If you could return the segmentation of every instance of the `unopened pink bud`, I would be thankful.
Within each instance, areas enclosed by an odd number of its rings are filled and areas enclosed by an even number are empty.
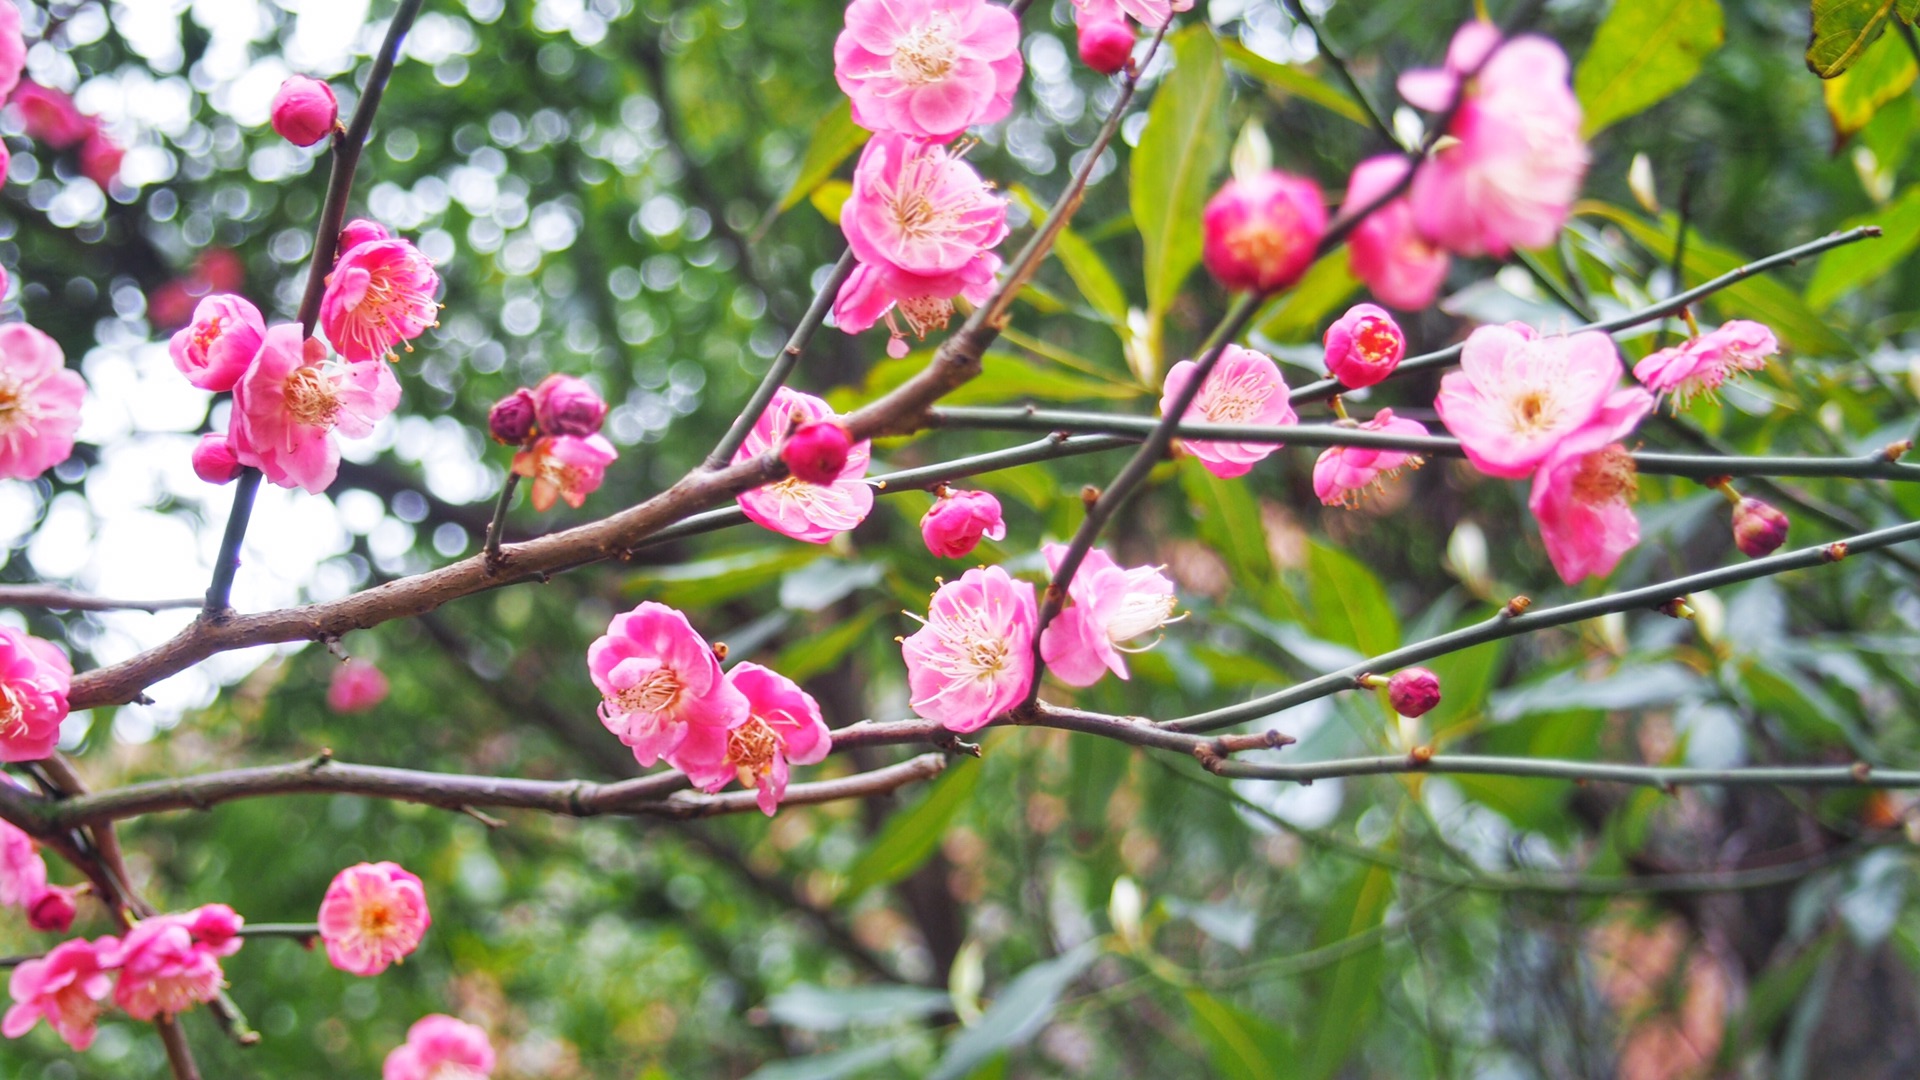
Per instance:
[[[49,886],[30,902],[27,913],[29,923],[35,930],[53,933],[64,933],[69,930],[76,916],[77,908],[73,890],[59,886]]]
[[[1130,59],[1136,38],[1133,29],[1123,20],[1088,20],[1078,26],[1078,51],[1081,59],[1092,69],[1103,74],[1114,74],[1123,69]]]
[[[961,558],[972,552],[983,537],[997,541],[1005,538],[1006,530],[999,501],[989,493],[977,491],[957,491],[941,496],[922,518],[921,527],[926,546],[933,555],[948,558]]]
[[[1298,279],[1312,262],[1328,220],[1319,188],[1308,179],[1275,170],[1242,179],[1231,180],[1208,202],[1203,215],[1203,259],[1209,271],[1227,288],[1267,292],[1285,287]]]
[[[809,483],[827,485],[834,483],[845,470],[853,440],[843,425],[834,421],[820,421],[805,424],[793,430],[780,450],[780,456],[794,477]]]
[[[294,75],[285,80],[271,102],[271,124],[275,131],[297,146],[311,146],[326,138],[337,122],[338,106],[332,90],[325,82],[301,75]]]
[[[336,251],[336,257],[364,243],[391,238],[391,233],[382,224],[366,219],[354,219],[344,226],[339,236]]]
[[[205,482],[217,485],[223,485],[232,481],[238,476],[241,466],[226,434],[217,432],[203,435],[191,453],[191,465],[196,475]]]
[[[1736,546],[1749,558],[1760,558],[1777,550],[1785,541],[1791,522],[1785,514],[1764,501],[1749,497],[1741,497],[1732,510],[1732,529]]]
[[[1354,306],[1328,328],[1324,337],[1326,366],[1333,376],[1346,387],[1357,389],[1378,383],[1390,375],[1404,357],[1406,342],[1405,334],[1387,311],[1373,304],[1363,303]]]
[[[535,433],[537,410],[532,392],[523,386],[500,400],[491,408],[489,416],[489,431],[494,440],[505,445],[523,446]]]
[[[1441,684],[1435,673],[1423,667],[1414,667],[1398,671],[1388,682],[1389,702],[1398,714],[1412,718],[1424,715],[1441,702]]]
[[[607,405],[588,383],[574,376],[555,374],[544,378],[532,391],[541,433],[545,435],[568,435],[586,437],[599,432],[607,412]]]

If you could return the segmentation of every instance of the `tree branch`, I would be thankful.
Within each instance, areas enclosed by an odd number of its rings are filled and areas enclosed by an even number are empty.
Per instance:
[[[153,613],[166,610],[199,607],[202,601],[197,598],[188,598],[153,600],[131,600],[103,598],[48,585],[0,585],[0,606],[43,608],[68,611],[95,611],[132,610]]]

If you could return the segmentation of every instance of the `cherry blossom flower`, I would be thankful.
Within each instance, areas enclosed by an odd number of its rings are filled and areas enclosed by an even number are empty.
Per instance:
[[[494,1068],[495,1054],[482,1028],[442,1014],[431,1014],[415,1022],[409,1029],[406,1042],[389,1053],[383,1064],[382,1080],[486,1080]]]
[[[1264,354],[1236,345],[1228,345],[1184,416],[1182,421],[1246,425],[1291,425],[1298,420],[1289,400],[1289,392],[1276,363]],[[1225,479],[1240,476],[1278,449],[1281,444],[1228,442],[1183,439],[1183,446],[1212,474]],[[1193,377],[1198,365],[1188,359],[1175,364],[1166,376],[1160,406],[1164,415]]]
[[[398,359],[393,347],[410,341],[437,323],[439,306],[434,297],[440,283],[430,261],[409,242],[398,238],[362,242],[341,254],[328,277],[320,311],[320,325],[336,349],[350,362],[381,358]]]
[[[8,989],[14,1002],[0,1022],[0,1033],[13,1040],[24,1036],[42,1018],[74,1051],[85,1051],[93,1044],[103,1000],[112,989],[112,978],[102,967],[95,944],[80,938],[62,943],[42,957],[22,962],[12,973]]]
[[[243,920],[224,905],[214,904],[187,913],[159,915],[138,921],[123,938],[104,937],[95,943],[101,966],[119,971],[113,1002],[137,1020],[151,1020],[160,1015],[174,1016],[194,1006],[214,999],[225,982],[218,958],[237,952],[244,940],[238,936]]]
[[[929,612],[918,631],[902,640],[911,696],[910,704],[919,714],[959,733],[972,732],[1023,701],[1034,677],[1032,647],[1037,614],[1033,584],[1012,578],[998,566],[967,570],[958,581],[944,583],[932,597]]]
[[[1592,419],[1557,444],[1540,465],[1533,482],[1528,505],[1538,521],[1550,560],[1564,582],[1572,584],[1590,576],[1604,576],[1612,571],[1621,556],[1639,541],[1639,526],[1631,507],[1637,493],[1637,470],[1628,451],[1618,440],[1628,435],[1654,406],[1654,398],[1644,390],[1633,386],[1613,392]]]
[[[1173,12],[1183,12],[1192,9],[1193,0],[1074,0],[1076,22],[1083,25],[1088,21],[1104,22],[1119,21],[1123,16],[1130,17],[1145,27],[1156,29],[1167,24]]]
[[[1317,246],[1327,227],[1327,215],[1320,191],[1310,179],[1275,170],[1228,181],[1206,205],[1202,218],[1204,263],[1215,278],[1230,289],[1268,292],[1289,286],[1303,274],[1315,257]]]
[[[1601,408],[1621,378],[1622,366],[1614,344],[1606,335],[1591,331],[1543,338],[1521,324],[1479,327],[1466,339],[1458,371],[1445,375],[1435,406],[1445,426],[1459,439],[1467,456],[1481,473],[1514,480],[1532,474],[1561,441],[1586,425]]]
[[[0,822],[0,906],[27,907],[47,888],[47,870],[37,845],[27,833],[10,823]]]
[[[370,710],[386,699],[390,689],[387,677],[373,662],[361,659],[351,659],[340,664],[333,670],[326,697],[328,707],[336,713],[349,714]]]
[[[414,951],[432,922],[420,878],[393,862],[360,863],[341,870],[331,882],[319,909],[317,922],[330,964],[343,971],[360,976],[376,976]]]
[[[862,522],[871,510],[874,490],[863,480],[870,460],[870,442],[864,440],[852,444],[839,478],[829,485],[813,484],[795,476],[739,494],[737,501],[748,518],[765,527],[792,538],[813,543],[825,543]],[[838,420],[836,415],[823,399],[784,387],[779,389],[734,456],[733,464],[745,462],[783,445],[793,425]]]
[[[542,435],[588,437],[599,433],[607,412],[607,404],[586,380],[563,374],[552,374],[543,379],[531,392],[538,427]]]
[[[946,142],[971,125],[994,122],[1010,112],[1012,96],[1022,74],[1018,21],[1008,10],[977,0],[854,0],[846,9],[845,26],[834,48],[835,79],[851,100],[853,122],[875,133],[897,133],[935,142]]]
[[[234,386],[234,406],[228,438],[240,463],[262,469],[266,479],[282,487],[299,487],[316,494],[331,486],[337,471],[340,453],[333,434],[357,438],[370,434],[378,421],[397,407],[401,389],[389,366],[379,362],[336,363],[328,360],[324,346],[315,338],[302,339],[298,324],[281,324],[268,328],[255,360]]]
[[[30,926],[41,932],[64,933],[69,930],[77,913],[76,889],[55,885],[47,887],[27,905],[27,915]]]
[[[1415,453],[1356,446],[1328,447],[1317,460],[1312,474],[1316,496],[1327,506],[1357,507],[1366,492],[1380,486],[1383,480],[1390,479],[1403,468],[1420,466],[1423,458]],[[1395,416],[1391,410],[1383,408],[1373,419],[1357,426],[1357,430],[1372,431],[1403,435],[1428,435],[1428,429],[1417,421]]]
[[[692,627],[682,612],[651,600],[613,618],[606,634],[591,644],[587,656],[591,678],[604,697],[598,713],[604,725],[632,749],[639,763],[648,766],[674,752],[697,726],[728,730],[747,722],[749,703],[743,694],[724,678],[713,649]]]
[[[202,299],[195,308],[191,323],[174,334],[169,342],[169,352],[177,369],[196,387],[215,392],[230,391],[260,350],[267,329],[259,310],[244,298],[229,294],[215,294]]]
[[[66,718],[72,669],[67,657],[53,644],[9,627],[0,626],[0,761],[13,762],[39,760],[51,755],[58,742],[61,722]]]
[[[1499,30],[1477,20],[1463,25],[1452,40],[1443,69],[1419,69],[1403,73],[1398,84],[1402,96],[1412,105],[1437,113],[1453,104],[1457,88],[1463,96],[1446,131],[1451,138],[1418,167],[1409,196],[1416,224],[1427,238],[1457,254],[1505,256],[1512,247],[1535,248],[1550,243],[1565,222],[1588,165],[1589,153],[1580,133],[1582,112],[1568,82],[1568,60],[1558,44],[1538,35],[1522,35],[1501,43]]]
[[[1329,326],[1324,336],[1325,361],[1331,374],[1346,387],[1356,389],[1376,384],[1391,375],[1405,355],[1406,335],[1388,312],[1375,305],[1363,303],[1350,308],[1344,315]]]
[[[385,226],[368,219],[354,219],[346,224],[340,232],[335,253],[335,264],[337,265],[339,257],[354,248],[373,241],[390,239],[392,234]]]
[[[79,374],[65,367],[63,352],[53,338],[22,322],[0,324],[0,477],[30,481],[71,454],[86,384]]]
[[[831,748],[831,736],[815,699],[787,677],[757,664],[742,661],[727,673],[726,680],[746,698],[750,715],[744,723],[727,731],[711,726],[693,729],[669,760],[703,790],[715,793],[736,777],[743,786],[756,789],[758,805],[767,816],[773,816],[786,791],[791,765],[813,764],[823,760]]]
[[[19,111],[26,136],[55,150],[66,150],[81,143],[94,129],[92,120],[77,110],[70,96],[60,91],[29,81],[20,81],[11,94],[9,104]]]
[[[844,469],[854,441],[845,426],[835,421],[805,422],[792,429],[780,449],[780,457],[793,477],[815,485],[835,483]]]
[[[1349,265],[1354,275],[1362,280],[1382,303],[1403,310],[1421,310],[1432,303],[1450,268],[1450,254],[1428,241],[1415,226],[1413,207],[1404,195],[1388,201],[1359,223],[1348,237]],[[1386,154],[1367,159],[1355,167],[1348,184],[1345,206],[1359,210],[1393,189],[1409,166],[1403,154]]]
[[[1645,357],[1634,366],[1633,375],[1657,395],[1672,394],[1678,407],[1685,409],[1695,396],[1711,397],[1731,377],[1765,368],[1766,359],[1779,353],[1779,342],[1771,330],[1761,323],[1745,320],[1731,320],[1715,330]]]
[[[19,84],[26,60],[27,48],[23,35],[21,14],[17,4],[0,5],[0,101],[4,101]]]
[[[840,223],[855,257],[865,264],[890,266],[907,273],[929,277],[956,273],[977,262],[1007,235],[1006,204],[959,154],[897,134],[878,134],[866,144],[854,171],[850,193],[841,210]]]
[[[945,329],[954,312],[952,301],[958,295],[977,305],[990,299],[1000,262],[998,256],[989,254],[955,273],[933,276],[912,274],[889,266],[858,264],[836,296],[833,311],[836,326],[849,333],[859,333],[884,320],[890,332],[888,354],[897,359],[909,354],[904,334],[909,331],[922,340],[930,330]],[[906,324],[905,331],[894,317],[896,309]]]
[[[1176,620],[1172,613],[1176,603],[1173,583],[1156,567],[1121,568],[1104,550],[1090,550],[1067,588],[1071,604],[1062,610],[1042,633],[1042,657],[1051,673],[1070,686],[1091,686],[1110,670],[1123,680],[1131,677],[1122,653],[1143,650],[1127,644]],[[1066,545],[1054,543],[1042,548],[1050,573],[1057,573],[1066,553]]]
[[[979,491],[948,491],[942,492],[920,522],[924,542],[931,553],[944,558],[961,558],[971,553],[983,537],[998,541],[1005,539],[1006,529],[999,501],[990,493]]]
[[[190,461],[195,474],[205,482],[216,485],[223,485],[232,481],[238,476],[241,466],[225,433],[213,432],[201,436],[191,452]]]
[[[326,82],[302,75],[292,75],[283,82],[270,103],[270,121],[274,131],[296,146],[309,147],[325,139],[333,130],[338,118],[338,106],[334,93]]]
[[[586,497],[601,485],[606,468],[619,456],[612,444],[601,435],[595,434],[583,438],[569,435],[551,436],[537,439],[531,447],[516,454],[512,463],[512,472],[532,480],[530,502],[537,511],[544,512],[552,507],[556,497],[576,509],[583,505]]]

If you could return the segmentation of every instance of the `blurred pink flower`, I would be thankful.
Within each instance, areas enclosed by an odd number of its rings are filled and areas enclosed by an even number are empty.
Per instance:
[[[95,942],[101,967],[120,970],[113,1001],[135,1019],[151,1020],[161,1015],[176,1015],[217,996],[225,981],[218,959],[236,952],[244,941],[237,935],[243,920],[224,905],[215,904],[184,913],[154,916],[137,922],[123,938],[104,937]]]
[[[1445,375],[1435,406],[1444,424],[1461,442],[1466,455],[1482,473],[1513,480],[1533,473],[1559,443],[1592,421],[1622,376],[1622,366],[1611,338],[1592,331],[1544,338],[1521,324],[1478,327],[1466,340],[1458,371]]]
[[[1415,220],[1424,235],[1456,254],[1505,256],[1512,247],[1538,248],[1551,242],[1565,221],[1582,183],[1590,156],[1580,133],[1582,110],[1569,85],[1567,57],[1554,41],[1535,35],[1523,35],[1501,43],[1498,29],[1476,20],[1463,25],[1452,40],[1444,69],[1416,69],[1400,75],[1399,90],[1408,103],[1434,113],[1447,109],[1463,79],[1478,66],[1478,74],[1466,82],[1461,101],[1446,132],[1451,138],[1417,169],[1410,194]]]
[[[94,943],[79,938],[58,945],[43,957],[25,961],[13,970],[8,989],[14,1002],[0,1022],[0,1033],[13,1040],[23,1036],[42,1018],[74,1051],[86,1051],[95,1040],[97,1019],[103,1009],[102,1001],[112,989],[112,978],[102,968]]]
[[[216,294],[201,299],[194,310],[192,322],[175,333],[169,343],[169,352],[177,369],[196,387],[215,392],[230,391],[258,353],[266,331],[264,320],[256,307],[240,295]]]
[[[1182,421],[1244,425],[1291,425],[1298,420],[1289,400],[1289,391],[1276,363],[1264,354],[1236,345],[1228,345],[1184,416]],[[1182,445],[1212,474],[1225,479],[1243,475],[1281,446],[1276,443],[1229,442],[1185,439]],[[1175,364],[1166,375],[1160,406],[1163,415],[1194,376],[1198,364],[1185,359]]]
[[[1172,582],[1156,567],[1121,568],[1104,550],[1090,550],[1067,588],[1071,603],[1050,622],[1042,636],[1042,656],[1051,672],[1069,686],[1092,686],[1109,670],[1122,679],[1131,677],[1122,653],[1142,650],[1127,644],[1176,620],[1172,613],[1177,602]],[[1067,551],[1066,544],[1046,544],[1042,550],[1050,573],[1056,573]]]
[[[76,890],[68,887],[53,885],[47,887],[27,905],[28,923],[37,931],[51,933],[65,933],[70,929],[77,912]]]
[[[335,253],[336,266],[340,256],[362,244],[391,238],[391,232],[380,224],[368,219],[355,219],[348,222],[340,232]]]
[[[1363,303],[1354,306],[1328,327],[1323,339],[1325,362],[1330,372],[1343,386],[1355,389],[1373,385],[1387,378],[1397,367],[1405,353],[1407,337],[1389,313],[1376,305]]]
[[[870,460],[870,442],[864,440],[852,444],[839,478],[829,485],[813,484],[794,476],[741,493],[736,500],[748,518],[765,527],[795,539],[813,543],[825,543],[862,522],[871,510],[874,490],[863,480]],[[804,424],[838,419],[825,400],[784,386],[779,389],[734,456],[733,464],[745,462],[783,445],[788,431],[797,422]]]
[[[61,723],[69,713],[67,697],[72,673],[70,661],[55,645],[9,627],[0,626],[0,761],[13,762],[39,760],[50,755],[58,743]]]
[[[1736,547],[1751,559],[1763,557],[1778,549],[1785,541],[1790,528],[1790,519],[1781,511],[1762,500],[1750,497],[1739,497],[1733,507],[1731,521]]]
[[[415,1022],[409,1029],[406,1042],[389,1053],[384,1062],[382,1080],[486,1080],[494,1068],[495,1056],[485,1032],[479,1027],[442,1014],[431,1014]]]
[[[434,298],[440,282],[431,262],[409,242],[398,238],[362,242],[340,255],[328,279],[320,310],[320,324],[337,351],[348,360],[398,359],[393,347],[409,341],[437,324],[439,305]]]
[[[550,374],[531,390],[539,432],[544,435],[561,435],[585,438],[599,433],[608,409],[607,404],[585,379],[563,374]]]
[[[1084,26],[1087,21],[1107,22],[1120,20],[1123,16],[1129,16],[1144,26],[1155,30],[1166,24],[1174,12],[1183,12],[1192,9],[1193,0],[1074,0],[1076,22]]]
[[[27,907],[47,888],[47,869],[36,844],[26,832],[7,822],[0,822],[0,907]]]
[[[297,74],[286,78],[270,103],[270,123],[276,132],[296,146],[309,147],[325,139],[333,130],[338,118],[338,105],[334,94],[327,82]]]
[[[1404,195],[1391,199],[1360,222],[1348,236],[1349,266],[1382,303],[1406,311],[1423,309],[1432,303],[1449,270],[1451,256],[1425,239],[1415,225],[1413,208]],[[1404,155],[1388,154],[1367,159],[1356,166],[1350,178],[1343,209],[1360,210],[1391,190],[1408,168]]]
[[[376,976],[414,951],[432,922],[422,882],[417,876],[392,862],[360,863],[341,870],[331,882],[320,905],[317,921],[330,963],[338,969],[359,976]]]
[[[326,697],[328,708],[337,713],[348,714],[369,711],[387,698],[390,688],[387,677],[373,662],[361,659],[350,659],[336,666],[331,676]]]
[[[191,465],[196,475],[208,484],[222,485],[231,482],[238,476],[241,466],[226,434],[218,432],[203,434],[193,448],[190,459]]]
[[[110,188],[118,177],[126,151],[97,125],[82,142],[79,153],[79,164],[82,174],[104,190]]]
[[[540,438],[530,447],[515,454],[511,471],[532,480],[530,502],[536,511],[544,512],[552,507],[556,497],[576,509],[583,505],[586,497],[601,486],[606,468],[619,456],[611,443],[596,433],[585,438],[563,435]]]
[[[989,253],[956,273],[932,276],[912,274],[890,266],[859,263],[836,295],[833,311],[836,326],[848,333],[858,333],[885,319],[890,335],[887,353],[898,360],[910,351],[903,335],[909,331],[922,340],[929,331],[946,327],[954,312],[952,300],[957,295],[978,306],[991,297],[1000,259]],[[904,331],[892,315],[897,307],[907,326]]]
[[[0,5],[0,101],[4,101],[19,85],[25,65],[27,49],[23,34],[21,12],[16,4]]]
[[[981,259],[1007,235],[1006,204],[959,154],[897,134],[878,134],[867,143],[854,170],[850,195],[842,206],[840,224],[857,259],[869,265],[888,265],[907,273],[929,277],[956,273]]]
[[[831,747],[831,736],[815,699],[787,677],[759,665],[742,661],[727,673],[726,680],[748,700],[749,719],[731,730],[708,726],[694,728],[668,760],[703,790],[714,793],[736,777],[743,786],[756,789],[758,805],[766,815],[773,816],[787,789],[790,765],[814,764],[824,759]]]
[[[1286,287],[1297,280],[1314,260],[1319,242],[1327,227],[1327,213],[1318,187],[1308,178],[1274,170],[1245,178],[1228,180],[1206,205],[1202,219],[1204,263],[1213,276],[1229,289],[1267,292]]]
[[[1631,506],[1637,495],[1637,470],[1630,454],[1620,442],[1654,406],[1654,398],[1643,389],[1632,387],[1614,391],[1590,421],[1554,446],[1535,474],[1528,505],[1536,516],[1550,560],[1565,583],[1573,584],[1589,576],[1604,576],[1612,571],[1621,556],[1639,541],[1639,527]]]
[[[62,350],[50,336],[22,322],[0,323],[0,478],[31,480],[71,455],[87,385],[78,373],[65,367]]]
[[[69,96],[63,92],[28,81],[20,81],[11,94],[9,104],[19,111],[26,136],[55,150],[65,150],[82,142],[94,129],[90,118],[80,113]]]
[[[744,695],[725,679],[712,648],[692,627],[682,612],[650,600],[612,619],[607,633],[591,644],[587,656],[591,678],[604,697],[598,711],[603,724],[631,748],[640,764],[649,766],[676,751],[694,728],[732,729],[747,721],[749,704]]]
[[[1715,330],[1654,353],[1636,363],[1632,374],[1658,396],[1673,394],[1677,406],[1684,409],[1696,395],[1711,397],[1726,380],[1743,372],[1764,369],[1767,358],[1779,353],[1778,339],[1764,324],[1747,320],[1731,320]]]
[[[520,387],[493,404],[489,414],[489,433],[494,440],[504,445],[523,446],[538,432],[537,406],[531,389]]]
[[[1078,21],[1076,42],[1078,55],[1089,68],[1103,74],[1114,74],[1122,70],[1130,60],[1136,40],[1135,31],[1125,20],[1119,19],[1093,21],[1083,17]]]
[[[1417,453],[1352,446],[1327,448],[1317,460],[1313,472],[1313,482],[1316,495],[1325,506],[1356,507],[1366,492],[1379,486],[1383,479],[1391,479],[1402,467],[1419,467],[1423,458]],[[1428,428],[1416,421],[1395,416],[1391,409],[1382,408],[1373,419],[1357,426],[1357,430],[1382,432],[1400,435],[1428,435]]]
[[[845,28],[834,45],[835,79],[851,100],[853,122],[876,133],[892,132],[936,142],[946,142],[973,124],[990,123],[1006,116],[1023,70],[1018,20],[1007,10],[978,0],[853,0],[845,11]]]
[[[983,537],[998,541],[1005,539],[1006,529],[999,501],[990,493],[979,491],[948,491],[937,498],[920,522],[924,542],[931,553],[944,558],[961,558],[971,553]]]
[[[389,366],[381,362],[338,363],[327,360],[325,347],[315,338],[302,340],[298,324],[280,324],[268,328],[256,358],[233,388],[234,404],[228,439],[240,463],[262,469],[266,479],[282,487],[299,487],[317,495],[333,483],[339,463],[339,448],[333,436],[364,437],[399,404],[400,387]]]
[[[918,631],[903,640],[903,654],[908,673],[912,709],[956,732],[972,732],[1023,701],[1034,677],[1032,647],[1037,613],[1033,584],[1013,578],[998,566],[967,570],[958,581],[944,583],[932,597],[929,612]]]

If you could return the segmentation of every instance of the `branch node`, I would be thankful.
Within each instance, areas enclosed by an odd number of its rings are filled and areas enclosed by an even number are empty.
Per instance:
[[[1090,510],[1097,504],[1102,495],[1101,489],[1095,485],[1089,484],[1081,488],[1080,497],[1084,506]]]
[[[473,818],[491,830],[503,829],[508,824],[504,820],[490,815],[469,804],[462,804],[458,807],[459,811]]]
[[[1379,689],[1388,686],[1390,681],[1387,677],[1371,673],[1363,673],[1355,677],[1355,689]]]
[[[1823,551],[1826,562],[1837,562],[1843,560],[1849,553],[1848,544],[1844,541],[1837,541],[1826,546]]]
[[[1851,766],[1850,773],[1856,782],[1865,783],[1870,779],[1872,772],[1872,767],[1868,762],[1858,761]]]
[[[1674,619],[1693,619],[1695,611],[1688,602],[1688,598],[1683,596],[1671,598],[1661,603],[1656,609],[1662,614]]]
[[[1517,617],[1525,613],[1533,605],[1530,597],[1523,595],[1516,595],[1509,600],[1499,613],[1500,617],[1509,619]]]
[[[1209,772],[1218,775],[1222,773],[1226,761],[1220,754],[1216,753],[1212,742],[1202,742],[1195,745],[1191,752],[1200,765]]]
[[[978,759],[984,755],[980,744],[961,740],[954,732],[942,731],[930,740],[935,747],[949,754],[964,754]]]
[[[1414,747],[1409,753],[1409,761],[1411,766],[1415,768],[1423,768],[1429,765],[1435,753],[1434,747],[1428,743]]]
[[[1882,455],[1888,463],[1896,463],[1912,449],[1913,445],[1912,440],[1899,440],[1888,445],[1881,451]]]
[[[333,759],[333,752],[330,747],[323,747],[308,764],[308,772],[317,772],[331,763]]]
[[[1214,755],[1222,757],[1245,751],[1263,749],[1275,749],[1295,743],[1295,739],[1276,730],[1270,729],[1257,733],[1226,734],[1211,740],[1210,749]]]

